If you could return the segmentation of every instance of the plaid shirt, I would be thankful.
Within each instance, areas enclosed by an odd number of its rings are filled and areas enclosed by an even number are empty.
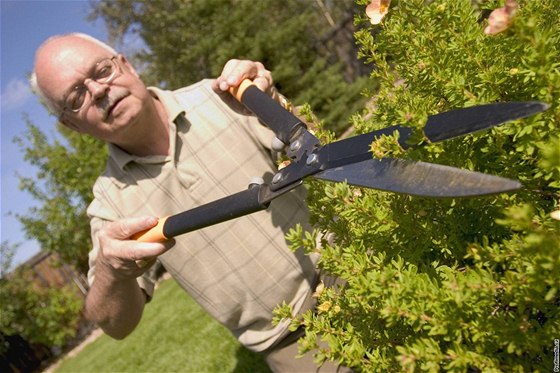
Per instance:
[[[89,281],[94,281],[96,255],[98,250],[98,233],[105,222],[141,215],[168,216],[246,189],[252,176],[261,176],[268,182],[276,170],[268,148],[274,135],[259,123],[255,117],[244,114],[240,107],[230,107],[211,89],[209,79],[173,92],[150,88],[151,93],[165,105],[170,122],[170,151],[168,156],[135,157],[111,145],[107,169],[94,185],[94,200],[88,209],[92,227],[93,249],[90,254]],[[285,300],[297,312],[310,292],[316,275],[315,266],[317,257],[290,252],[284,238],[286,232],[298,222],[308,229],[308,215],[304,202],[304,188],[299,188],[274,201],[267,210],[176,237],[175,247],[160,257],[160,261],[175,279],[207,312],[232,331],[242,344],[255,351],[263,351],[287,334],[287,322],[274,327],[271,323],[272,310]],[[137,280],[151,298],[153,292],[154,280],[146,275]]]

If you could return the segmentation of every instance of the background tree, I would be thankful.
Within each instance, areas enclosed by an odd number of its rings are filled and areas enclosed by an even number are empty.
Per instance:
[[[427,199],[356,188],[341,184],[312,183],[310,205],[319,229],[336,233],[335,243],[322,247],[321,267],[347,280],[348,286],[342,294],[326,288],[320,295],[319,312],[294,321],[294,325],[306,325],[306,338],[300,343],[305,350],[316,347],[317,336],[322,334],[329,347],[319,351],[318,359],[333,359],[365,371],[550,371],[553,365],[554,340],[560,335],[559,307],[560,303],[560,224],[558,220],[560,195],[560,143],[558,138],[560,114],[560,8],[555,0],[519,1],[519,8],[505,24],[510,26],[497,35],[485,34],[489,12],[504,5],[502,1],[438,0],[395,1],[381,25],[371,25],[365,13],[366,0],[361,1],[363,12],[356,20],[364,27],[356,34],[363,56],[376,67],[373,76],[381,86],[364,114],[354,117],[355,131],[362,133],[399,123],[419,129],[428,115],[455,108],[497,101],[541,100],[552,105],[545,113],[480,133],[406,152],[378,143],[374,145],[385,155],[408,157],[519,179],[526,187],[519,192],[475,199]],[[294,231],[291,235],[294,246],[305,245],[311,251],[316,250],[313,240]],[[287,315],[280,308],[279,317]]]
[[[354,43],[352,18],[354,7],[352,1],[294,0],[284,1],[214,0],[174,0],[144,1],[127,0],[118,2],[102,1],[94,3],[93,19],[100,17],[104,20],[113,39],[122,43],[125,33],[134,33],[140,36],[149,49],[136,55],[137,61],[145,64],[146,68],[143,75],[148,83],[173,88],[178,88],[219,74],[227,60],[234,58],[261,61],[273,74],[276,83],[283,93],[297,104],[309,103],[317,114],[321,115],[332,129],[340,130],[348,126],[348,117],[364,103],[360,93],[366,80],[363,76],[368,72],[364,64],[356,60],[357,48]]]
[[[42,344],[48,346],[63,346],[68,339],[75,336],[82,306],[82,299],[71,289],[67,287],[59,288],[50,288],[40,287],[35,284],[29,269],[24,266],[18,267],[15,271],[8,273],[11,266],[11,259],[15,248],[10,246],[7,242],[1,242],[0,253],[3,259],[0,270],[0,335],[19,335],[29,342]],[[4,343],[0,343],[0,354],[7,347]]]
[[[70,264],[83,273],[87,271],[87,254],[91,248],[89,221],[86,215],[86,209],[93,197],[92,188],[94,181],[104,168],[107,154],[105,143],[69,130],[61,125],[57,126],[59,139],[49,142],[45,134],[27,119],[27,131],[24,137],[14,139],[25,152],[24,159],[38,169],[36,177],[20,177],[20,188],[29,193],[39,203],[39,207],[31,208],[28,214],[17,216],[23,225],[27,236],[38,241],[42,250],[58,253],[64,262]]]

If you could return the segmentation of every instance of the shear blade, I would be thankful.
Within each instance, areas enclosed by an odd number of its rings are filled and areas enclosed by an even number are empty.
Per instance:
[[[517,190],[522,186],[519,182],[505,178],[436,164],[399,159],[385,158],[381,159],[372,159],[325,170],[312,176],[323,180],[339,182],[345,181],[352,185],[412,195],[427,197],[468,197],[494,194]]]
[[[470,107],[445,112],[430,116],[423,130],[427,138],[432,142],[440,141],[487,129],[505,122],[530,116],[548,109],[549,105],[541,102],[536,102],[528,101],[526,102],[514,102],[496,103]]]

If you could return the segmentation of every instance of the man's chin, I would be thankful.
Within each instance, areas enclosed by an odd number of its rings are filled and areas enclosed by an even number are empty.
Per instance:
[[[105,122],[109,130],[114,133],[123,133],[128,132],[132,130],[136,127],[135,124],[140,114],[130,110],[117,112],[116,115],[109,115],[106,122]]]

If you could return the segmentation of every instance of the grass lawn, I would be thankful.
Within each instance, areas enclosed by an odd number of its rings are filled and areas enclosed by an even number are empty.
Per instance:
[[[209,316],[172,280],[165,280],[156,292],[153,301],[146,306],[141,323],[133,333],[122,341],[117,341],[103,335],[87,346],[75,357],[64,360],[55,373],[68,372],[217,372],[257,373],[270,371],[262,357],[253,353],[241,346],[229,332]]]

